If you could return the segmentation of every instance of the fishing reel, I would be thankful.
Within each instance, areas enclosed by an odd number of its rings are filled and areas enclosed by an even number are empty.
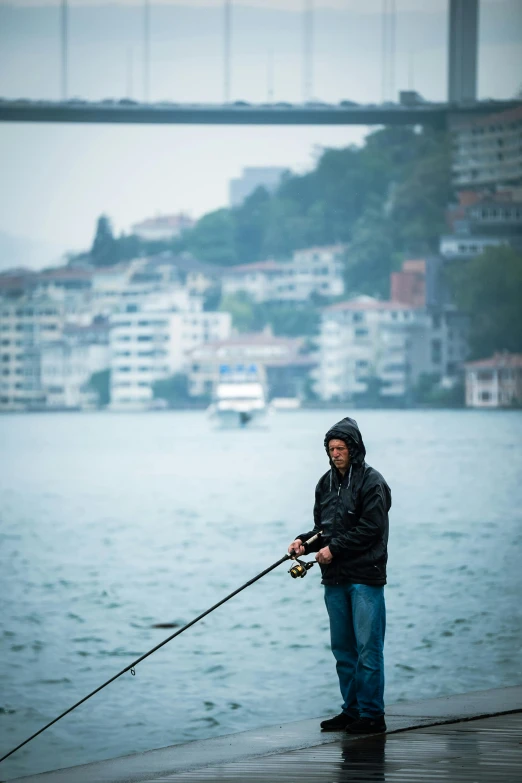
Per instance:
[[[312,568],[315,563],[315,561],[306,562],[298,559],[299,558],[295,558],[296,564],[291,567],[288,572],[294,578],[304,578],[304,577],[309,569]]]

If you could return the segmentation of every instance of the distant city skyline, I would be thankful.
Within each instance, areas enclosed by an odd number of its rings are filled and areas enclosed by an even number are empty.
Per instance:
[[[128,231],[132,224],[157,213],[187,212],[194,218],[228,203],[228,182],[249,166],[278,166],[301,172],[311,168],[320,148],[362,143],[368,128],[172,127],[14,125],[0,125],[0,164],[3,174],[0,196],[0,232],[55,248],[58,253],[90,246],[97,216],[104,211],[113,219],[116,231]],[[303,101],[303,46],[301,0],[233,1],[231,79],[230,100],[263,101]],[[223,100],[222,1],[187,2],[151,3],[151,100],[219,101]],[[74,0],[70,3],[69,96],[91,99],[143,97],[141,3],[110,4]],[[347,99],[378,103],[382,97],[380,0],[365,2],[316,0],[312,79],[314,99],[336,102]],[[0,4],[0,96],[8,98],[57,99],[60,93],[60,60],[58,3]],[[396,0],[396,50],[393,91],[414,87],[429,100],[442,100],[446,94],[447,1]],[[522,4],[516,0],[481,0],[479,97],[512,97],[522,86]],[[50,250],[44,251],[35,264],[51,263]],[[0,235],[0,268],[8,265]]]

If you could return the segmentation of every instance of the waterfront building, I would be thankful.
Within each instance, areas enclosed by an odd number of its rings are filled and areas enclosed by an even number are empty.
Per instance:
[[[200,300],[193,301],[193,310],[179,311],[162,307],[162,299],[155,302],[150,301],[141,308],[114,314],[111,318],[110,342],[111,346],[111,408],[117,410],[138,408],[145,409],[153,405],[153,385],[157,381],[186,370],[188,353],[197,346],[213,341],[227,339],[231,328],[231,315],[224,312],[203,312]]]
[[[61,339],[64,321],[63,301],[57,300],[44,293],[33,293],[14,298],[4,296],[0,298],[0,410],[13,411],[41,407],[45,405],[45,395],[41,385],[41,360],[40,347],[42,343],[55,343]]]
[[[283,261],[270,260],[235,266],[224,270],[222,278],[222,290],[224,295],[235,295],[241,292],[247,293],[254,302],[306,302],[313,293],[327,298],[341,296],[344,292],[343,268],[342,261],[345,248],[342,244],[325,247],[316,247],[295,251],[291,260]]]
[[[522,406],[522,354],[514,354],[506,352],[496,353],[491,357],[477,361],[467,362],[465,366],[466,406],[480,408],[506,408],[516,406]]]
[[[40,357],[40,384],[45,401],[44,405],[46,409],[80,409],[97,406],[98,400],[95,391],[88,385],[94,373],[109,369],[110,365],[109,324],[106,320],[98,319],[87,326],[80,326],[69,324],[64,326],[61,339],[51,342],[42,342],[39,347]]]
[[[303,338],[276,337],[267,329],[262,332],[236,335],[228,339],[209,343],[191,350],[188,368],[189,394],[194,397],[208,396],[212,391],[220,376],[220,368],[224,366],[237,368],[254,365],[267,385],[269,397],[304,397],[311,369],[318,363],[316,356],[305,352],[305,342]]]
[[[457,377],[462,354],[467,348],[457,339],[449,310],[441,317],[440,313],[432,313],[426,308],[394,301],[381,301],[363,295],[352,300],[331,305],[323,310],[318,340],[319,362],[314,375],[314,389],[321,400],[356,400],[376,388],[382,401],[406,402],[412,390],[423,374],[439,379],[442,384],[452,385]]]
[[[452,129],[453,145],[453,160],[452,164],[453,182],[456,189],[494,188],[501,185],[509,186],[522,184],[522,146],[520,142],[522,129],[522,106],[510,110],[473,119],[462,119],[455,122]]]

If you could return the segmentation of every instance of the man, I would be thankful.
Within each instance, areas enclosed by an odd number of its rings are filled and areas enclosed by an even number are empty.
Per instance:
[[[384,715],[384,672],[383,649],[385,630],[384,586],[386,582],[388,527],[388,512],[391,506],[391,491],[384,478],[365,462],[366,450],[356,421],[346,416],[326,433],[324,443],[332,468],[320,478],[316,488],[314,511],[314,530],[298,535],[288,548],[289,555],[305,555],[308,550],[302,543],[321,530],[321,535],[308,551],[314,551],[322,572],[322,583],[325,587],[325,601],[330,620],[331,646],[335,659],[343,703],[341,714],[320,723],[323,730],[345,730],[354,734],[380,733],[386,730]]]

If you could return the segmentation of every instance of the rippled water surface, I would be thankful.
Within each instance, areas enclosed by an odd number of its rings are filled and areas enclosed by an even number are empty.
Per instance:
[[[268,431],[211,431],[203,413],[26,415],[0,417],[0,756],[172,632],[152,627],[159,623],[185,623],[282,556],[294,534],[310,525],[315,482],[327,468],[322,435],[345,411],[306,411],[275,415]],[[368,461],[384,474],[392,489],[386,657],[387,703],[522,683],[522,612],[522,414],[514,412],[359,411],[357,416],[367,447]],[[304,580],[292,581],[283,565],[139,665],[134,678],[127,673],[1,765],[1,779],[251,728],[337,712],[340,702],[317,567]]]

